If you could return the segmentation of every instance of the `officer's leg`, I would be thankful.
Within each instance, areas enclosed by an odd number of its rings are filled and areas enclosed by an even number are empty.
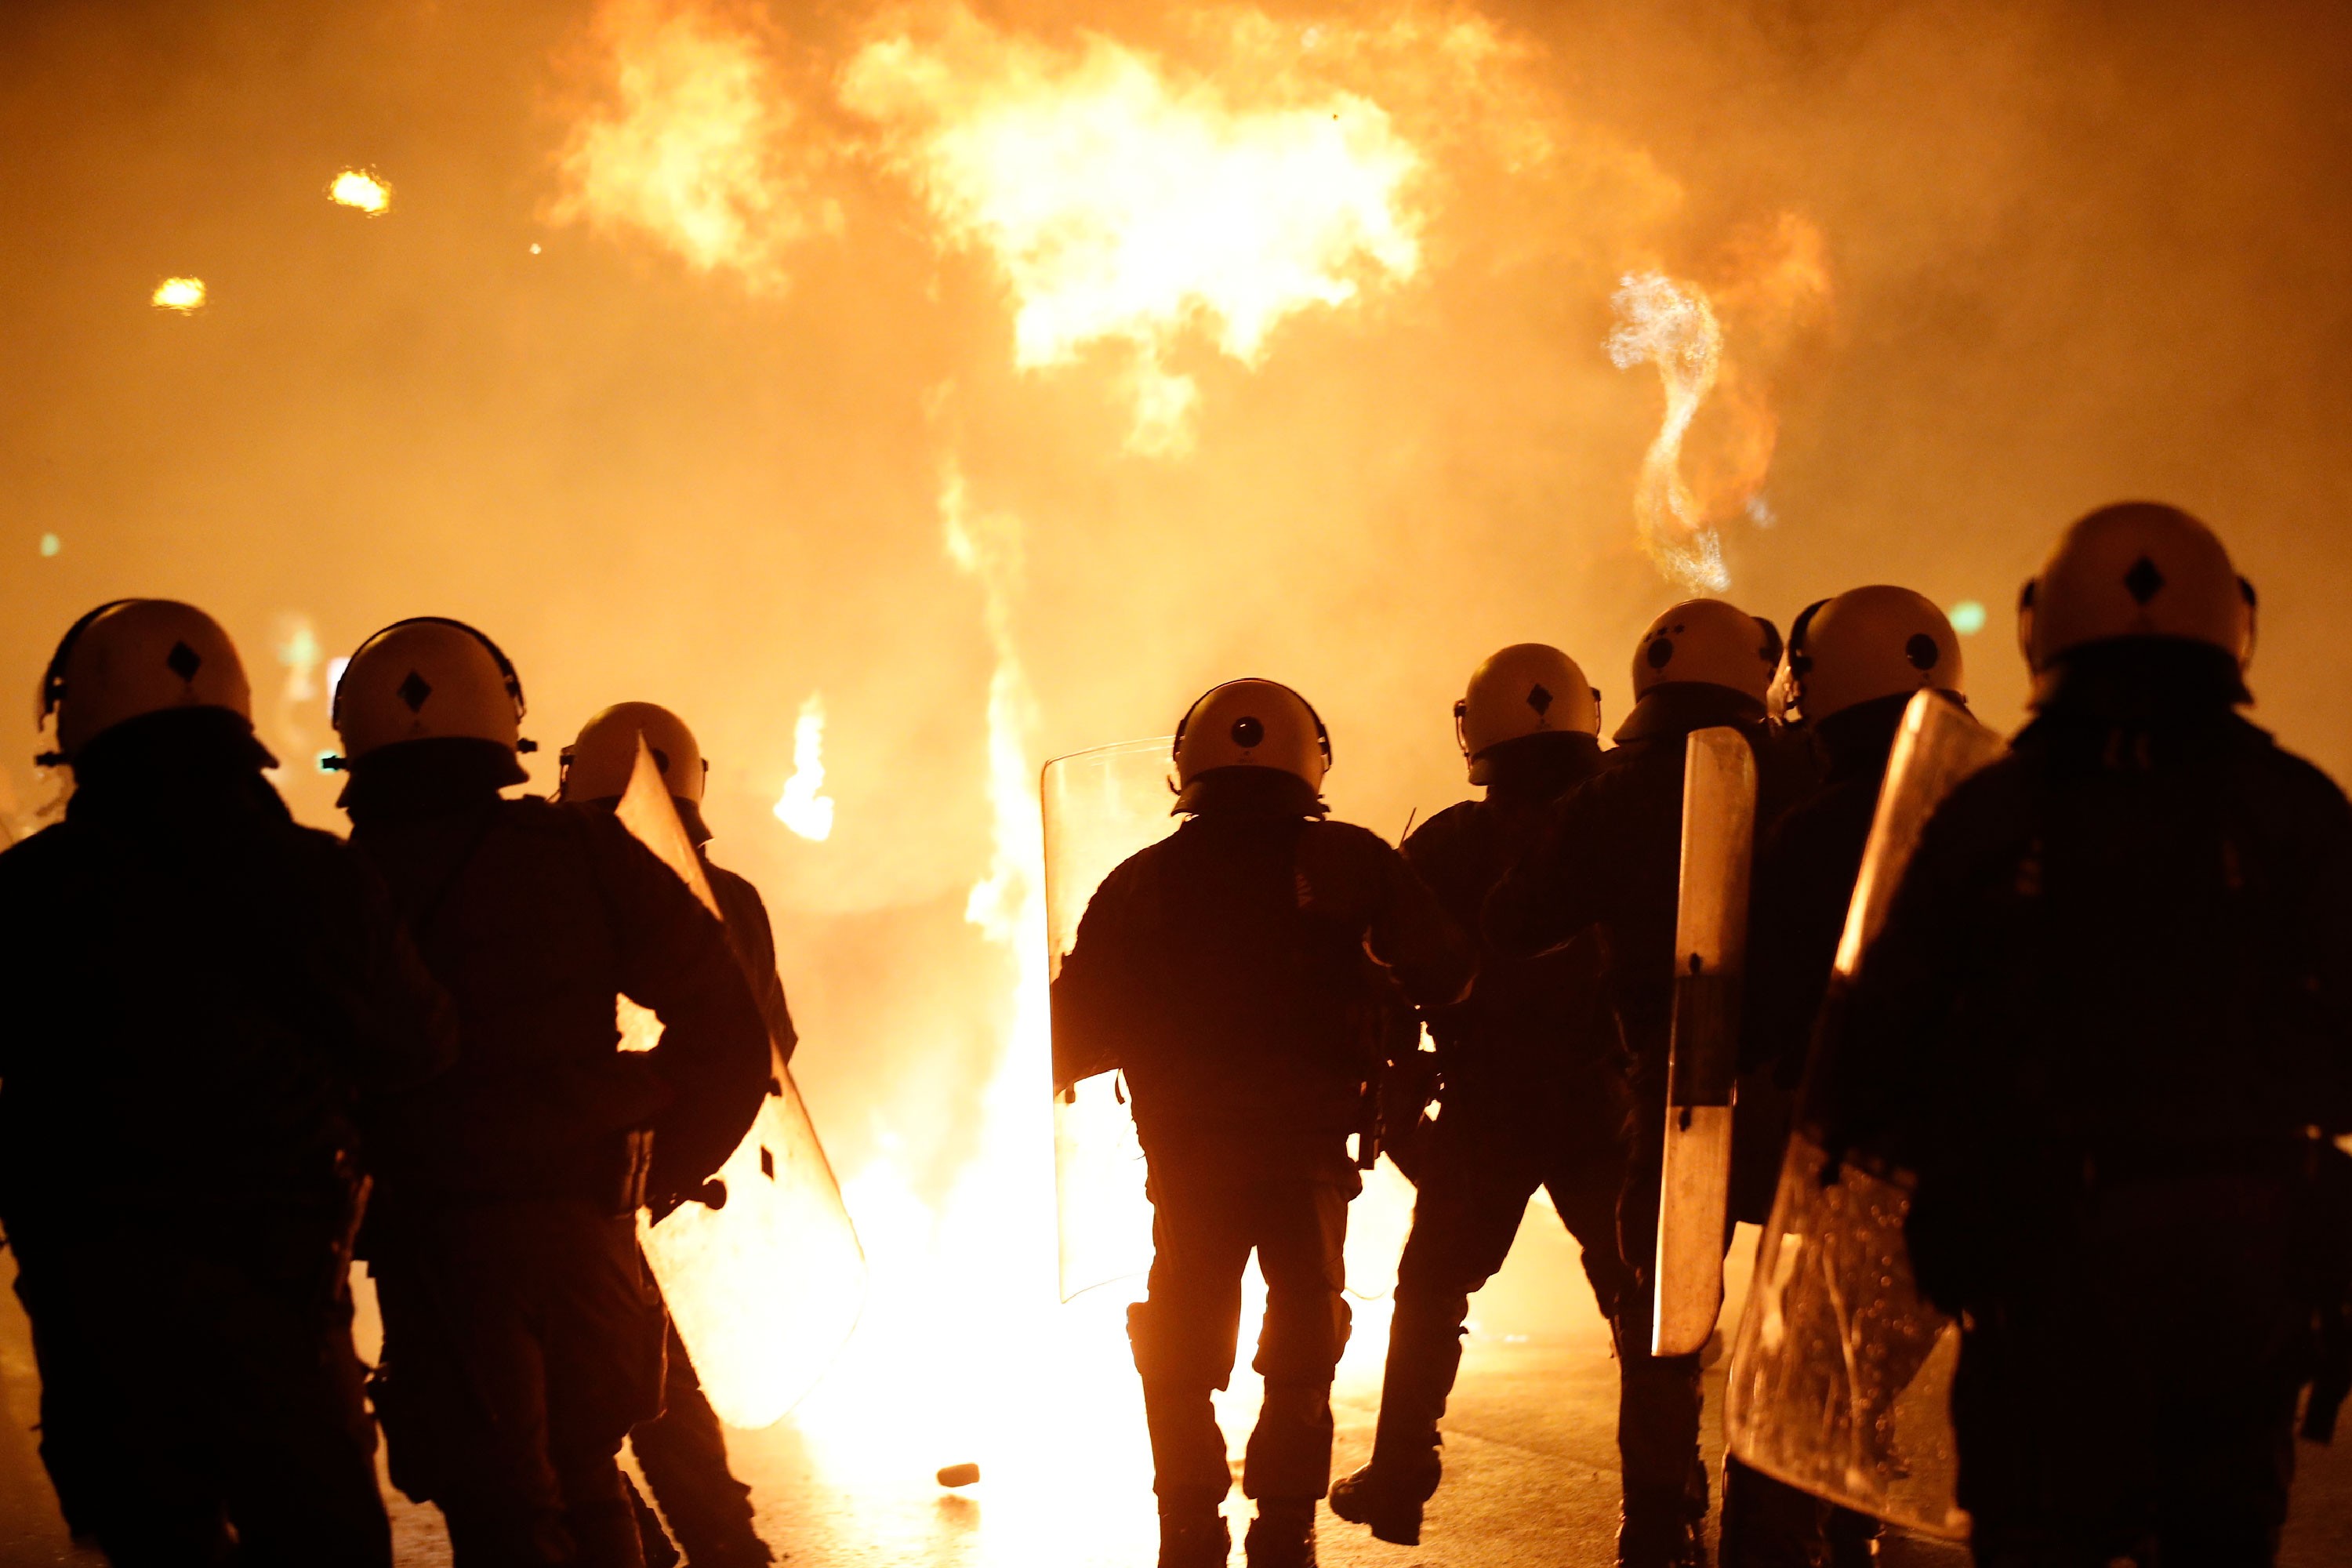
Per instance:
[[[1329,1390],[1352,1321],[1343,1292],[1347,1206],[1360,1183],[1342,1159],[1329,1171],[1269,1180],[1252,1194],[1259,1262],[1267,1289],[1266,1308],[1254,1367],[1265,1380],[1265,1402],[1246,1450],[1243,1488],[1258,1505],[1248,1544],[1253,1568],[1312,1563],[1315,1506],[1328,1487],[1333,1429]]]
[[[773,1556],[754,1528],[750,1489],[734,1477],[729,1468],[724,1433],[673,1322],[668,1326],[664,1410],[659,1417],[633,1428],[629,1441],[645,1477],[692,1568],[749,1568],[772,1562]]]
[[[94,1229],[63,1243],[18,1233],[10,1238],[19,1258],[16,1289],[27,1312],[41,1384],[39,1450],[69,1529],[78,1540],[100,1543],[113,1563],[132,1567],[228,1563],[235,1552],[216,1479],[194,1464],[186,1423],[202,1393],[185,1385],[202,1372],[173,1313],[155,1314],[152,1302],[179,1299],[180,1271],[143,1231],[113,1234]],[[133,1279],[115,1257],[138,1259],[142,1278]]]
[[[1632,1163],[1620,1207],[1621,1256],[1636,1273],[1636,1282],[1622,1299],[1612,1327],[1620,1363],[1621,1394],[1618,1431],[1624,1493],[1624,1520],[1620,1537],[1620,1559],[1628,1565],[1675,1564],[1697,1561],[1699,1537],[1707,1511],[1707,1479],[1698,1447],[1702,1375],[1698,1354],[1662,1357],[1650,1354],[1654,1311],[1651,1269],[1656,1237],[1660,1152],[1653,1146]]]
[[[491,1568],[572,1562],[572,1547],[562,1523],[562,1494],[547,1450],[546,1393],[534,1278],[544,1267],[536,1250],[515,1238],[495,1206],[414,1227],[372,1263],[385,1333],[382,1362],[372,1387],[394,1483],[414,1500],[434,1502],[445,1514],[456,1568]]]
[[[2111,1352],[2080,1319],[2051,1318],[2048,1303],[1988,1303],[1964,1329],[1951,1410],[1958,1455],[1958,1500],[1971,1512],[1971,1552],[1979,1568],[2101,1568],[2137,1544],[2119,1499],[2152,1475],[2154,1456],[2147,1433],[2153,1414],[2130,1394],[2136,1382],[2078,1374],[2086,1362]],[[2101,1402],[2105,1408],[2084,1408],[2085,1399]]]
[[[565,1523],[583,1568],[643,1568],[643,1542],[629,1492],[617,1464],[618,1450],[631,1428],[660,1413],[667,1321],[635,1241],[631,1219],[601,1215],[586,1204],[551,1205],[544,1222],[551,1245],[542,1333],[547,1362],[548,1452],[562,1495]]]
[[[227,1509],[239,1538],[238,1563],[253,1568],[301,1568],[328,1564],[391,1568],[391,1542],[374,1467],[375,1430],[363,1405],[362,1368],[350,1340],[350,1301],[336,1268],[337,1248],[331,1237],[292,1238],[293,1266],[265,1280],[226,1280],[213,1298],[221,1310],[210,1336],[218,1350],[216,1385]]]
[[[1331,1489],[1332,1510],[1343,1519],[1368,1525],[1378,1539],[1417,1545],[1423,1508],[1440,1479],[1438,1426],[1457,1374],[1469,1299],[1505,1262],[1536,1183],[1534,1170],[1500,1135],[1471,1137],[1466,1117],[1440,1117],[1423,1170],[1411,1228],[1401,1259],[1371,1463]]]
[[[1214,1416],[1212,1394],[1228,1384],[1236,1351],[1241,1303],[1241,1283],[1252,1242],[1235,1197],[1240,1185],[1231,1173],[1160,1154],[1151,1158],[1147,1187],[1154,1207],[1154,1250],[1146,1299],[1129,1309],[1129,1338],[1143,1392],[1160,1521],[1162,1568],[1223,1565],[1230,1545],[1218,1510],[1231,1485],[1224,1439]]]
[[[1581,1263],[1602,1318],[1612,1321],[1634,1279],[1619,1249],[1618,1213],[1630,1156],[1631,1128],[1625,1085],[1615,1068],[1597,1068],[1576,1075],[1560,1097],[1557,1125],[1550,1129],[1541,1153],[1543,1185],[1563,1224],[1579,1245]]]

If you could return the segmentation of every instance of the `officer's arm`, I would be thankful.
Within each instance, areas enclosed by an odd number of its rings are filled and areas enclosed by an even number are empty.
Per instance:
[[[622,992],[656,1014],[664,1026],[659,1045],[647,1057],[676,1098],[656,1119],[649,1195],[661,1198],[689,1191],[719,1167],[749,1130],[767,1090],[772,1054],[767,1031],[724,929],[675,873],[610,816],[588,818],[601,878],[613,896]]]
[[[1769,1070],[1783,1087],[1794,1088],[1803,1068],[1843,922],[1844,900],[1838,896],[1837,868],[1818,863],[1826,847],[1807,841],[1786,817],[1767,837],[1757,858],[1749,909],[1746,976],[1741,1002],[1741,1071]]]
[[[1467,995],[1478,967],[1475,945],[1402,855],[1373,838],[1378,890],[1368,926],[1368,943],[1372,955],[1393,973],[1408,997],[1424,1008],[1446,1007]]]
[[[1132,1028],[1139,1008],[1150,1006],[1150,999],[1136,996],[1129,973],[1131,913],[1139,875],[1132,859],[1114,870],[1097,889],[1082,917],[1070,952],[1065,957],[1051,987],[1053,1074],[1056,1091],[1120,1065],[1119,1045],[1125,1029]]]
[[[738,874],[706,864],[730,942],[742,966],[779,1058],[789,1064],[799,1039],[778,969],[772,929],[763,900],[751,882]]]

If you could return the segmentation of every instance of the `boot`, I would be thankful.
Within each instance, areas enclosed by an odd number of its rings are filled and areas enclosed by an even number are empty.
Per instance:
[[[1707,1568],[1705,1546],[1699,1530],[1688,1521],[1674,1517],[1640,1517],[1621,1515],[1617,1558],[1619,1568]]]
[[[1316,1568],[1315,1500],[1261,1500],[1245,1536],[1246,1561],[1250,1568]]]
[[[1231,1548],[1229,1526],[1213,1506],[1204,1510],[1162,1510],[1160,1517],[1160,1550],[1157,1568],[1226,1568]]]
[[[1333,1484],[1328,1497],[1332,1512],[1341,1520],[1367,1526],[1375,1539],[1406,1546],[1418,1545],[1424,1505],[1436,1490],[1442,1474],[1437,1451],[1432,1447],[1423,1465],[1414,1465],[1385,1458],[1377,1449],[1371,1462]]]

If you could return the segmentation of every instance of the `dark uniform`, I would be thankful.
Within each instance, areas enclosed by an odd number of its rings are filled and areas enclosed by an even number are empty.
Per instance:
[[[1503,1266],[1534,1192],[1542,1187],[1578,1244],[1602,1316],[1613,1319],[1629,1279],[1617,1253],[1616,1214],[1630,1131],[1625,1056],[1599,973],[1597,943],[1588,942],[1541,961],[1506,963],[1486,954],[1475,994],[1431,1016],[1444,1083],[1440,1115],[1425,1126],[1413,1163],[1418,1194],[1412,1227],[1401,1258],[1373,1465],[1435,1489],[1437,1426],[1458,1369],[1469,1298]],[[1408,837],[1402,852],[1462,927],[1475,931],[1485,900],[1507,867],[1525,854],[1557,801],[1602,765],[1597,738],[1555,731],[1504,742],[1483,754],[1493,773],[1486,799],[1450,806]]]
[[[688,1352],[673,1322],[667,1327],[664,1411],[630,1430],[629,1445],[662,1511],[658,1519],[633,1494],[648,1564],[656,1568],[677,1562],[679,1547],[692,1568],[737,1568],[771,1563],[774,1556],[756,1532],[750,1490],[730,1469],[722,1427],[704,1392]],[[788,1062],[798,1041],[777,968],[770,918],[756,889],[746,879],[711,862],[703,851],[702,867],[723,917],[726,932],[764,1019],[780,1060]],[[692,802],[681,800],[678,806],[700,853],[709,836]]]
[[[2079,648],[2011,755],[1961,785],[1929,822],[1825,1058],[1832,1147],[1888,1155],[1918,1174],[1907,1238],[1921,1289],[1964,1326],[1952,1410],[1960,1447],[1959,1500],[1973,1514],[1977,1558],[1985,1563],[2088,1564],[2158,1547],[2165,1563],[2267,1563],[2287,1508],[2292,1420],[2315,1307],[2309,1285],[2342,1241],[2310,1234],[2315,1138],[2352,1126],[2352,812],[2334,784],[2234,713],[2238,678],[2228,656],[2194,643],[2141,639]]]
[[[1743,985],[1740,1104],[1748,1113],[1736,1142],[1735,1217],[1758,1224],[1767,1221],[1787,1136],[1787,1111],[1800,1085],[1865,851],[1893,744],[1913,694],[1906,692],[1853,704],[1810,726],[1827,768],[1818,785],[1759,833],[1751,890],[1747,970]],[[1772,1568],[1819,1562],[1826,1550],[1832,1563],[1867,1563],[1878,1524],[1869,1517],[1827,1505],[1726,1458],[1721,1552],[1726,1568]],[[1933,1341],[1908,1348],[1923,1358]]]
[[[666,1315],[635,1245],[634,1177],[656,1204],[693,1191],[730,1153],[755,1115],[770,1070],[765,1031],[720,927],[672,872],[607,814],[497,794],[513,775],[512,755],[492,742],[454,739],[409,742],[364,756],[346,797],[357,843],[384,871],[426,962],[457,998],[464,1045],[458,1067],[425,1090],[385,1108],[386,1165],[381,1202],[367,1238],[387,1334],[377,1396],[397,1485],[443,1508],[458,1563],[639,1563],[639,1536],[614,1458],[625,1435],[661,1409]],[[648,1053],[620,1052],[614,1016],[617,994],[652,1008],[666,1025],[660,1046]],[[636,1163],[650,1128],[650,1167]]]
[[[1474,973],[1470,945],[1398,853],[1368,830],[1322,820],[1311,787],[1271,769],[1235,766],[1198,780],[1192,817],[1173,836],[1124,861],[1096,892],[1053,990],[1057,1076],[1066,1080],[1116,1062],[1126,1073],[1156,1217],[1148,1299],[1130,1309],[1130,1335],[1143,1385],[1162,1516],[1213,1516],[1232,1483],[1211,1394],[1227,1384],[1235,1354],[1244,1268],[1255,1249],[1268,1294],[1255,1367],[1265,1379],[1264,1408],[1248,1446],[1243,1489],[1261,1508],[1311,1512],[1328,1487],[1333,1426],[1328,1393],[1351,1316],[1342,1296],[1346,1205],[1360,1186],[1346,1141],[1360,1129],[1388,984],[1366,957],[1366,943],[1412,999],[1435,1005],[1459,999]]]
[[[1563,800],[1537,847],[1500,879],[1486,908],[1486,936],[1499,954],[1529,955],[1594,934],[1606,945],[1610,990],[1633,1061],[1634,1140],[1619,1213],[1620,1256],[1635,1281],[1620,1298],[1614,1328],[1622,1371],[1619,1432],[1627,1517],[1621,1549],[1628,1562],[1680,1561],[1707,1514],[1707,1480],[1698,1453],[1699,1356],[1652,1357],[1652,1297],[1672,1004],[1686,736],[1696,729],[1729,724],[1748,733],[1759,755],[1759,821],[1766,821],[1801,787],[1810,764],[1765,723],[1761,702],[1727,687],[1677,681],[1654,688],[1636,703],[1595,775]]]
[[[350,1327],[349,1247],[362,1194],[357,1095],[425,1079],[456,1052],[447,1002],[415,962],[371,871],[332,836],[298,827],[259,771],[268,760],[236,714],[203,707],[131,720],[96,737],[75,762],[77,786],[63,820],[0,856],[0,983],[10,1004],[0,1045],[0,1205],[42,1376],[41,1450],[70,1528],[121,1564],[390,1564],[390,1544]]]

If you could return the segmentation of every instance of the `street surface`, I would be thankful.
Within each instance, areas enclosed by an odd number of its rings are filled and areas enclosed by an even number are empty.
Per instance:
[[[1321,1560],[1336,1568],[1510,1568],[1517,1564],[1609,1564],[1615,1522],[1614,1372],[1605,1334],[1564,1235],[1538,1200],[1508,1268],[1473,1305],[1476,1325],[1446,1427],[1446,1483],[1431,1508],[1420,1549],[1388,1546],[1326,1514],[1321,1533]],[[763,1535],[800,1568],[1147,1568],[1152,1560],[1152,1512],[1137,1412],[1132,1428],[1094,1414],[1106,1429],[1068,1432],[1073,1474],[1123,1476],[1122,1483],[1057,1487],[1052,1464],[995,1476],[960,1494],[937,1487],[933,1470],[975,1455],[922,1451],[919,1441],[845,1447],[789,1420],[765,1431],[735,1435],[736,1467],[753,1485]],[[0,1422],[0,1568],[100,1563],[67,1542],[33,1446],[37,1390],[23,1320],[10,1294],[0,1308],[0,1369],[6,1420]],[[2352,1447],[2304,1447],[2285,1568],[2336,1568],[2352,1560]],[[1338,1400],[1339,1469],[1353,1468],[1368,1453],[1376,1407],[1384,1302],[1359,1302],[1359,1339],[1343,1368]],[[394,1499],[402,1568],[448,1563],[437,1514]],[[1090,1414],[1131,1407],[1132,1370],[1104,1352],[1077,1373],[1115,1397],[1086,1402]],[[1958,1568],[1966,1556],[1948,1545],[1905,1542],[1886,1552],[1892,1568]],[[1255,1394],[1245,1368],[1223,1413],[1237,1457]],[[1071,1342],[1102,1350],[1118,1303],[1082,1300],[1066,1311],[1103,1321]],[[1709,1462],[1720,1461],[1719,1367],[1709,1380]],[[1387,1281],[1355,1279],[1355,1289],[1377,1292]],[[1732,1313],[1744,1280],[1734,1271]],[[877,1413],[887,1440],[891,1413]],[[1746,1232],[1735,1259],[1753,1247]]]

